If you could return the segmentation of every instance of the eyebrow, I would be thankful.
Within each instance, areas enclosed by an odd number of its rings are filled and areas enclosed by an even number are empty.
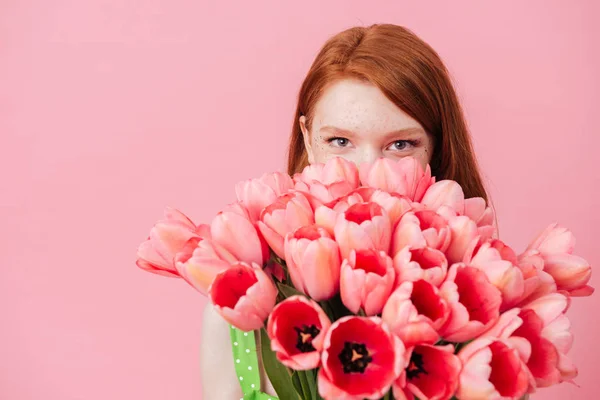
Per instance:
[[[388,137],[403,134],[425,134],[424,129],[419,127],[408,127],[410,128],[405,128],[388,132],[384,136]],[[344,134],[352,136],[356,135],[356,133],[350,130],[344,129],[329,125],[327,125],[320,128],[320,131],[329,131],[333,133]]]

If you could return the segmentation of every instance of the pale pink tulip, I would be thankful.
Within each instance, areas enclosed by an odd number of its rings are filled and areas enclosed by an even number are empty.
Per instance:
[[[269,249],[266,243],[250,220],[250,218],[242,205],[237,202],[228,206],[226,210],[218,213],[213,220],[211,224],[211,233],[213,240],[234,256],[237,260],[249,263],[256,263],[262,266],[269,259]]]
[[[531,249],[523,253],[517,257],[517,265],[522,272],[525,280],[525,288],[523,296],[517,305],[520,306],[525,305],[536,299],[549,293],[553,293],[557,291],[556,283],[551,275],[544,271],[544,261],[538,250]]]
[[[420,343],[433,344],[439,340],[438,330],[444,325],[450,314],[450,310],[446,302],[439,294],[437,287],[424,280],[413,282],[404,282],[393,292],[384,307],[382,313],[382,319],[390,328],[404,343],[407,349]]]
[[[330,202],[346,195],[359,186],[358,171],[355,164],[340,157],[334,157],[326,162],[325,164],[319,163],[312,164],[305,167],[303,171],[294,175],[295,188],[300,191],[309,193],[324,203]]]
[[[425,344],[419,344],[407,351],[408,355],[407,359],[408,363],[403,374],[393,385],[394,400],[412,400],[416,398],[423,400],[448,400],[453,396],[458,385],[458,379],[462,367],[461,362],[454,353],[454,346],[450,344],[445,346],[436,346]]]
[[[464,215],[465,209],[465,200],[463,190],[457,182],[450,180],[442,180],[431,185],[425,193],[421,202],[422,203],[431,210],[436,211],[443,207],[448,207],[460,215]]]
[[[174,258],[177,253],[183,249],[187,242],[191,239],[199,240],[210,236],[206,225],[201,225],[197,227],[189,218],[177,210],[168,207],[165,211],[165,219],[158,221],[151,230],[148,239],[140,244],[137,253],[137,266],[149,272],[165,276],[178,277],[179,275],[174,264]]]
[[[414,247],[428,247],[439,250],[443,253],[448,248],[451,238],[451,231],[446,220],[435,212],[430,210],[421,210],[423,211],[408,212],[402,216],[392,235],[392,253],[394,255],[407,246]]]
[[[429,165],[424,172],[419,161],[413,157],[404,157],[396,162],[386,158],[380,158],[372,163],[365,163],[360,165],[360,177],[362,184],[391,193],[396,193],[407,197],[413,201],[419,202],[429,187],[436,181],[431,175],[431,171]]]
[[[445,256],[441,251],[427,247],[415,248],[405,247],[396,254],[393,260],[394,267],[396,271],[396,286],[407,281],[415,281],[423,279],[431,283],[435,286],[440,286],[446,277],[448,267],[448,263]]]
[[[505,340],[489,337],[483,337],[473,341],[460,350],[458,356],[463,365],[459,378],[459,385],[456,395],[458,399],[511,399],[517,400],[527,393],[534,392],[534,383],[532,377],[519,352]]]
[[[572,254],[575,243],[575,239],[572,233],[567,229],[556,224],[552,224],[543,232],[529,245],[528,250],[536,249],[544,260],[544,271],[551,275],[557,284],[558,290],[562,290],[567,292],[572,296],[588,296],[592,294],[594,290],[588,283],[591,277],[591,268],[588,262],[584,259]]]
[[[210,299],[216,310],[228,323],[243,331],[248,331],[261,328],[275,305],[278,292],[274,284],[259,265],[240,262],[234,264],[229,268],[218,274],[209,288]]]
[[[440,288],[440,294],[447,302],[451,310],[450,317],[440,331],[441,335],[445,340],[453,342],[463,342],[473,339],[494,325],[499,317],[499,311],[502,299],[501,293],[489,280],[484,272],[474,267],[466,266],[462,264],[455,264],[449,269],[447,279]]]
[[[388,215],[382,207],[375,203],[359,203],[351,206],[344,212],[339,214],[334,229],[335,239],[339,245],[341,253],[343,258],[348,258],[351,249],[365,249],[369,248],[383,251],[387,253],[389,249],[391,237],[391,225]]]
[[[306,370],[318,368],[325,335],[331,325],[330,320],[317,303],[303,296],[298,295],[289,297],[277,305],[269,316],[267,327],[268,335],[271,341],[271,347],[280,362],[284,365],[295,370]]]
[[[290,276],[295,288],[317,301],[327,300],[339,292],[340,267],[341,263],[338,244],[330,236],[324,228],[312,224],[298,229],[286,236],[284,246],[285,258]]]
[[[235,189],[238,201],[242,203],[247,210],[251,221],[254,223],[259,219],[261,211],[267,206],[275,201],[277,197],[288,192],[294,185],[292,178],[287,174],[279,172],[275,172],[262,175],[259,179],[251,179],[237,183]]]
[[[451,239],[445,254],[450,264],[461,262],[463,262],[466,253],[473,241],[479,237],[481,238],[478,228],[475,222],[465,216],[457,216],[449,219],[448,224],[450,231]]]
[[[274,202],[266,207],[262,212],[257,225],[266,241],[275,254],[282,258],[284,257],[284,238],[288,233],[306,225],[310,225],[314,223],[314,215],[309,202],[303,194],[296,192],[282,195]]]
[[[190,240],[181,252],[177,253],[175,260],[175,265],[179,274],[193,287],[201,293],[207,295],[209,287],[219,273],[230,267],[233,263],[237,262],[236,258],[221,246],[210,239],[205,239],[198,242]]]
[[[415,203],[411,202],[408,197],[394,193],[390,193],[380,190],[375,190],[368,199],[365,199],[365,201],[373,202],[379,204],[386,212],[389,216],[392,228],[394,228],[402,216],[413,209]]]
[[[464,206],[464,214],[474,221],[478,227],[481,235],[492,238],[496,232],[495,221],[495,214],[492,208],[488,206],[483,198],[477,197],[465,199]]]
[[[380,313],[389,297],[395,282],[395,273],[392,260],[385,252],[371,249],[363,249],[361,250],[351,250],[349,257],[342,262],[340,280],[340,288],[341,300],[350,311],[357,315],[361,308],[367,316],[372,316]]]

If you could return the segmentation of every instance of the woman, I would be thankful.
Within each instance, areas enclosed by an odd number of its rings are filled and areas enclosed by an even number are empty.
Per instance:
[[[301,87],[289,147],[288,172],[292,174],[301,171],[308,163],[323,162],[332,157],[340,156],[356,163],[372,161],[380,156],[395,159],[408,156],[418,158],[424,166],[429,163],[436,179],[453,179],[463,187],[466,197],[481,197],[487,199],[460,104],[446,69],[436,52],[428,45],[404,27],[388,24],[378,24],[368,27],[355,27],[342,32],[328,40],[316,58]],[[262,390],[265,394],[255,398],[275,398],[275,393],[262,368],[253,335],[244,336],[230,326],[208,305],[203,318],[203,338],[201,349],[203,399],[236,400],[253,390]]]

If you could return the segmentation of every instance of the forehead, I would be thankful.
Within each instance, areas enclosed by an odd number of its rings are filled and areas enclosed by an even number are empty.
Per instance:
[[[345,79],[336,82],[327,87],[315,107],[312,127],[316,132],[320,127],[329,125],[359,133],[364,132],[387,132],[412,127],[422,127],[419,123],[390,101],[379,88],[369,83],[351,79]]]

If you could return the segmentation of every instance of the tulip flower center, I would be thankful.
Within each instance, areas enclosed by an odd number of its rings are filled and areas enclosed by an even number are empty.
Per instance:
[[[339,359],[342,364],[344,373],[349,373],[358,372],[363,373],[369,364],[373,359],[369,354],[365,344],[363,344],[352,342],[345,342],[344,347],[338,356]]]
[[[300,352],[305,353],[316,351],[316,350],[312,344],[312,340],[321,332],[315,325],[306,326],[308,325],[302,325],[302,328],[294,327],[294,328],[297,333],[297,340],[296,347]]]
[[[417,377],[421,374],[427,374],[427,372],[424,368],[423,356],[419,353],[413,352],[410,362],[406,370],[407,378],[410,380]]]

